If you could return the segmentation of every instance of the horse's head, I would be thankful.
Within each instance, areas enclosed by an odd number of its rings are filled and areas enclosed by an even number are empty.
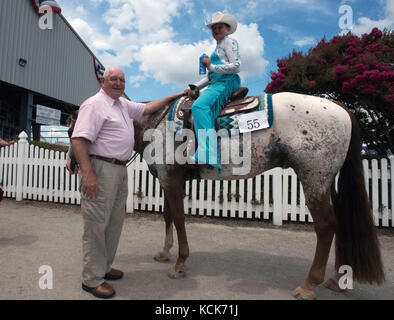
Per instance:
[[[144,148],[150,143],[143,140],[144,134],[146,130],[152,129],[156,129],[162,122],[166,122],[168,118],[168,114],[173,104],[181,98],[172,101],[168,103],[162,108],[153,113],[145,115],[139,120],[134,122],[134,127],[135,141],[134,150],[142,155]]]
[[[68,135],[70,139],[72,139],[71,138],[75,125],[78,115],[78,110],[74,111],[69,115],[69,116],[66,121],[67,126],[69,127],[68,131]]]

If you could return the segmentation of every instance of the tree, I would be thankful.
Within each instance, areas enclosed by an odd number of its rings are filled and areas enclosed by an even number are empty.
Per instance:
[[[288,91],[323,96],[343,103],[354,112],[360,123],[362,138],[368,149],[376,152],[381,156],[386,156],[389,149],[394,155],[394,31],[382,31],[374,27],[370,34],[365,34],[359,37],[350,33],[340,36],[336,36],[328,42],[323,38],[315,48],[310,48],[307,54],[294,51],[288,57],[277,60],[278,72],[271,72],[271,81],[264,90],[268,93]]]

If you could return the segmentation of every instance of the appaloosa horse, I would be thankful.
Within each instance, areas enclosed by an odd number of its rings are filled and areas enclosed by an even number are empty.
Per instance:
[[[250,170],[242,175],[233,175],[234,170],[240,165],[233,163],[223,164],[223,170],[210,169],[205,166],[198,167],[190,165],[170,164],[164,159],[164,164],[152,163],[148,165],[150,172],[158,179],[164,191],[164,200],[165,238],[163,250],[154,257],[158,261],[168,261],[170,257],[170,250],[173,245],[173,224],[176,228],[179,247],[178,257],[175,266],[170,269],[169,274],[170,278],[179,278],[186,274],[185,262],[189,255],[189,249],[186,232],[183,201],[185,181],[198,178],[224,180],[250,178],[275,167],[293,168],[301,181],[305,196],[305,200],[313,219],[317,242],[314,259],[306,280],[292,292],[294,297],[300,299],[315,299],[314,288],[323,282],[329,253],[334,235],[336,236],[335,264],[337,272],[342,265],[352,266],[354,281],[381,284],[385,279],[378,241],[374,226],[368,198],[365,188],[361,158],[360,136],[358,123],[352,113],[340,104],[323,98],[292,93],[279,93],[272,95],[274,118],[273,125],[268,129],[251,132],[250,147],[243,149],[243,155],[250,159]],[[167,105],[164,109],[135,122],[135,150],[142,155],[149,142],[144,137],[149,129],[156,128],[164,138],[168,129],[167,114],[172,105]],[[324,283],[328,288],[339,291],[338,281],[339,277],[338,273]],[[220,144],[233,149],[228,137],[221,137]],[[163,150],[173,152],[173,143],[167,147],[168,139],[163,139]],[[334,187],[334,178],[340,172],[337,192]]]
[[[270,129],[251,132],[251,146],[242,151],[252,160],[249,172],[241,176],[233,174],[232,170],[240,164],[223,164],[222,172],[212,168],[173,164],[148,164],[150,172],[157,177],[164,191],[164,198],[165,239],[163,251],[154,256],[157,261],[167,261],[170,257],[170,249],[173,245],[173,224],[176,229],[179,247],[178,257],[175,266],[170,269],[169,274],[170,278],[179,278],[186,274],[185,262],[189,255],[189,248],[186,234],[183,199],[184,199],[184,181],[197,178],[224,180],[250,178],[275,167],[293,168],[301,181],[305,195],[306,203],[313,218],[317,241],[315,256],[306,280],[291,293],[298,299],[312,299],[316,297],[314,291],[315,287],[323,282],[330,249],[335,234],[336,238],[336,271],[343,265],[350,265],[353,270],[353,276],[355,281],[380,284],[385,280],[378,241],[375,231],[368,199],[365,189],[360,151],[360,143],[359,126],[352,113],[338,103],[322,98],[292,93],[279,93],[272,96],[274,110],[274,123]],[[166,112],[170,106],[135,123],[136,141],[135,150],[141,154],[149,143],[143,137],[146,130],[155,127],[165,136],[168,129]],[[338,290],[338,273],[324,284],[331,289]],[[335,176],[340,172],[337,194],[333,187]],[[228,138],[222,136],[221,143],[230,147]],[[164,151],[166,147],[164,138]]]

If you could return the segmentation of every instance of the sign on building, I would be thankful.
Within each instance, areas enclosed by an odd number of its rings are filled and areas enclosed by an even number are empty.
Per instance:
[[[56,109],[51,108],[40,105],[37,105],[36,116],[36,123],[40,124],[49,125],[60,125],[61,113],[61,111]]]

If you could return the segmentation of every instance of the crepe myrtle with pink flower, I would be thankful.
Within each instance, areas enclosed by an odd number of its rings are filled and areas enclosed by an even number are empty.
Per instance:
[[[265,92],[270,93],[289,91],[315,95],[322,95],[341,102],[354,111],[357,118],[360,122],[362,131],[362,139],[367,148],[383,156],[394,152],[394,31],[382,30],[375,28],[370,32],[359,37],[350,33],[340,36],[335,36],[329,42],[324,38],[306,54],[294,51],[287,57],[277,61],[278,71],[271,73],[271,81],[267,86]]]

